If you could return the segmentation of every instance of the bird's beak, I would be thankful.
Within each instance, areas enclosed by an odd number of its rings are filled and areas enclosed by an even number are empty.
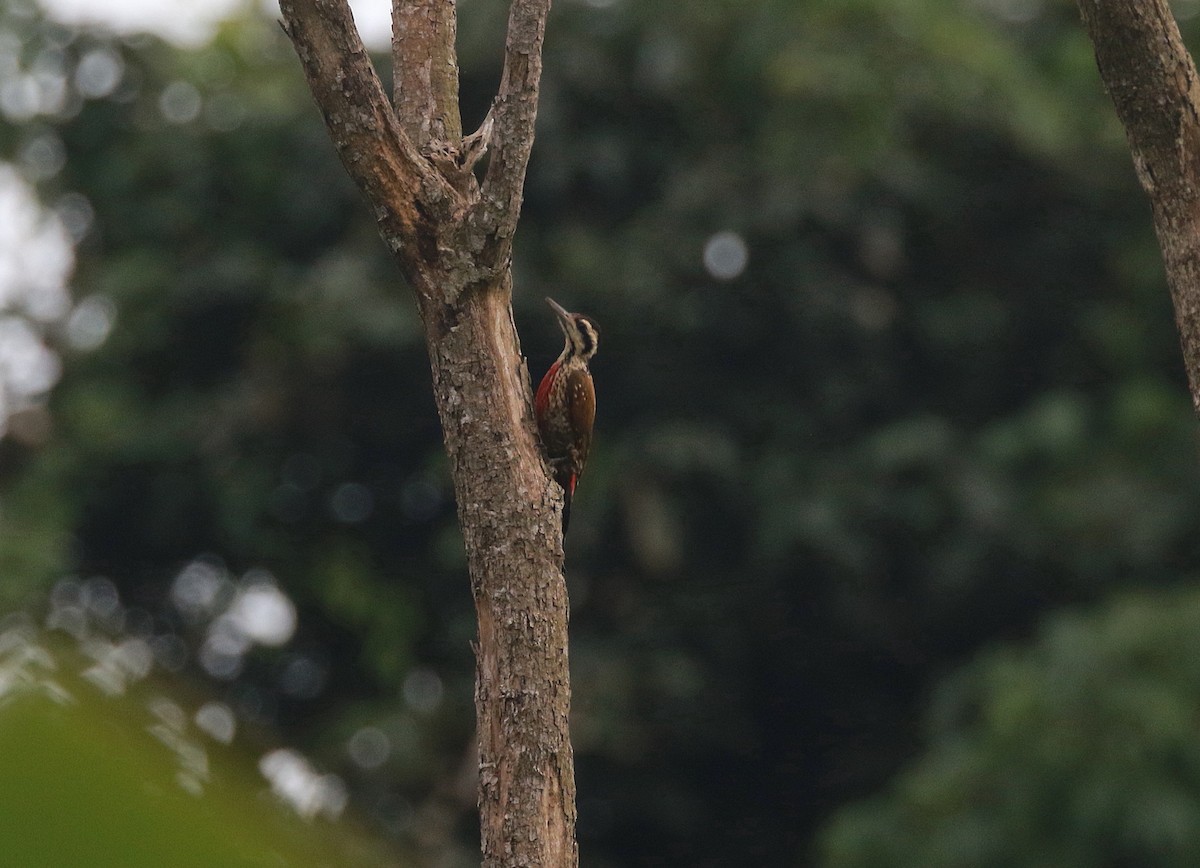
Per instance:
[[[558,316],[564,327],[570,326],[573,321],[572,314],[552,299],[546,296],[545,301]]]

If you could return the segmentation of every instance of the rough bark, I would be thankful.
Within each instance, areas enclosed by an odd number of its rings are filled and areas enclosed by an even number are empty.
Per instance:
[[[1183,44],[1177,25],[1166,0],[1078,0],[1084,24],[1095,50],[1099,71],[1126,132],[1137,175],[1151,202],[1155,228],[1162,252],[1193,403],[1200,413],[1200,161],[1200,85],[1195,64]]]
[[[407,59],[394,65],[394,103],[403,128],[417,148],[427,148],[431,142],[458,141],[463,136],[458,104],[458,68],[455,48],[456,22],[455,0],[416,0],[394,5],[392,57]]]
[[[425,327],[435,397],[453,477],[479,625],[476,688],[480,766],[479,802],[484,866],[576,866],[574,764],[568,733],[567,597],[563,579],[560,501],[541,456],[532,411],[532,394],[511,312],[511,249],[533,137],[548,0],[513,0],[503,76],[491,115],[479,133],[461,140],[454,50],[455,9],[452,0],[393,0],[396,106],[394,110],[359,40],[345,0],[280,0],[284,22],[343,165],[367,197],[384,238],[413,289]],[[491,159],[483,185],[477,183],[471,168],[483,145],[490,145]]]

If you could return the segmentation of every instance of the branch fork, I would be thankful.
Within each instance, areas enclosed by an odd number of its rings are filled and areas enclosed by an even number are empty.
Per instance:
[[[531,150],[541,67],[541,50],[550,0],[515,0],[511,8],[502,81],[491,109],[478,130],[462,138],[458,104],[458,78],[454,44],[456,24],[454,0],[394,0],[394,102],[390,102],[357,32],[346,0],[280,0],[284,30],[293,44],[345,168],[371,201],[385,239],[405,238],[428,214],[436,225],[427,227],[440,233],[455,225],[492,236],[471,246],[489,250],[493,263],[504,261],[519,216],[524,180]],[[482,184],[474,178],[474,168],[488,150],[493,154]],[[407,256],[406,274],[423,266],[419,256]]]
[[[424,325],[435,398],[454,484],[478,620],[476,664],[481,842],[484,868],[574,868],[578,863],[573,760],[568,730],[570,687],[567,659],[567,599],[562,567],[560,495],[547,473],[534,425],[532,392],[513,321],[511,257],[534,131],[548,0],[511,0],[503,71],[496,99],[479,129],[464,137],[459,113],[455,0],[393,0],[394,90],[390,102],[359,38],[346,0],[279,0],[285,26],[344,167],[368,199],[382,235],[412,288]]]

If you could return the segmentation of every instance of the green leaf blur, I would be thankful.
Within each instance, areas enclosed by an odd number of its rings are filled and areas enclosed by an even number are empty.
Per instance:
[[[1058,616],[1043,627],[1031,648],[991,651],[942,685],[930,711],[929,749],[878,798],[842,811],[825,835],[825,864],[832,866],[1003,866],[1192,865],[1200,852],[1200,754],[1195,737],[1195,722],[1200,716],[1200,639],[1195,628],[1200,612],[1200,595],[1192,590],[1119,598],[1096,614]]]
[[[27,868],[134,868],[169,865],[185,868],[243,868],[365,866],[398,866],[376,844],[346,823],[334,825],[323,818],[305,820],[275,798],[242,746],[219,744],[189,722],[186,712],[152,683],[112,697],[87,680],[89,660],[60,641],[17,639],[18,630],[1,632],[0,667],[0,781],[0,828],[4,841],[4,861]]]

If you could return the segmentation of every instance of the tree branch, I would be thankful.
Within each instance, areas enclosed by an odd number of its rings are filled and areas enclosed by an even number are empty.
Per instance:
[[[463,133],[459,110],[459,79],[455,45],[457,22],[455,0],[395,0],[393,7],[394,104],[401,125],[418,149],[424,151],[432,144],[457,148]]]
[[[493,129],[490,161],[482,189],[482,197],[477,209],[479,222],[500,242],[485,253],[496,264],[508,258],[521,207],[524,181],[533,143],[542,63],[542,48],[550,0],[515,0],[510,7],[504,64],[500,86],[492,110]]]
[[[1171,293],[1194,407],[1200,413],[1200,174],[1200,86],[1195,65],[1183,44],[1178,28],[1166,0],[1078,0],[1083,22],[1094,47],[1099,71],[1127,134],[1137,175],[1150,199]]]

